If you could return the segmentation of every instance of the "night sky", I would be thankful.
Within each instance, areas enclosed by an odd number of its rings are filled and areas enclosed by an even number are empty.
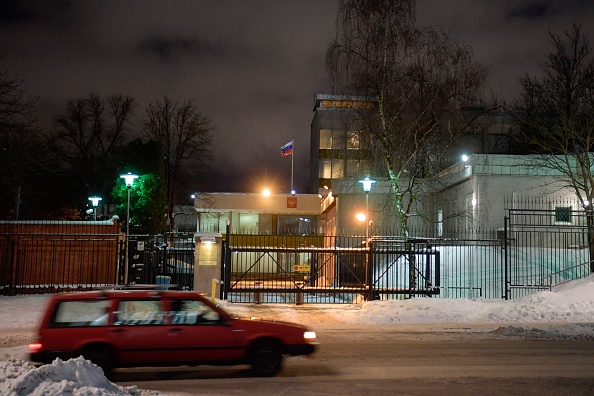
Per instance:
[[[67,100],[95,93],[105,96],[116,92],[135,97],[138,102],[136,117],[143,117],[146,105],[167,96],[179,102],[193,98],[198,109],[216,124],[214,144],[215,158],[206,177],[196,181],[197,191],[235,191],[256,192],[268,185],[273,190],[286,192],[290,189],[291,157],[281,157],[280,147],[294,137],[295,185],[298,192],[306,192],[309,172],[309,134],[315,93],[328,93],[331,89],[325,65],[325,51],[335,34],[336,0],[293,0],[131,1],[111,0],[81,1],[35,0],[28,1],[0,0],[0,70],[24,80],[24,87],[33,96],[39,96],[39,114],[42,122],[48,123],[52,116],[64,111]],[[472,45],[477,56],[490,70],[489,85],[499,97],[509,102],[518,92],[518,77],[526,73],[535,74],[549,49],[547,30],[561,33],[575,23],[581,23],[590,40],[594,41],[594,2],[590,0],[536,0],[532,1],[456,0],[418,0],[417,21],[420,26],[431,24],[440,26],[459,40]]]

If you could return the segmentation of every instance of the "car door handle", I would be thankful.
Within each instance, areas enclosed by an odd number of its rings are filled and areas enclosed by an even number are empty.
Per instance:
[[[245,330],[241,329],[233,329],[232,332],[245,332]]]
[[[168,334],[174,336],[176,336],[184,330],[180,328],[173,328],[169,330]]]
[[[125,333],[126,331],[127,330],[123,329],[119,328],[121,329],[116,329],[112,330],[112,333]]]

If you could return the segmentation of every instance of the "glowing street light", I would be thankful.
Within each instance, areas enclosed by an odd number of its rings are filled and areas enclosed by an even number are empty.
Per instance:
[[[373,183],[377,182],[376,181],[367,177],[363,178],[365,179],[359,181],[363,186],[366,196],[366,208],[365,219],[369,219],[369,214],[368,195],[371,189]],[[368,245],[369,231],[369,227],[371,220],[368,220],[366,226],[366,246]]]
[[[125,256],[124,283],[128,285],[128,262],[129,248],[128,244],[129,240],[129,235],[130,213],[130,191],[132,186],[134,182],[139,176],[134,174],[127,172],[129,173],[119,176],[124,179],[127,189],[127,214],[126,227],[125,250]]]
[[[96,222],[97,218],[97,208],[99,203],[102,199],[102,198],[97,196],[93,196],[88,198],[91,202],[94,209],[94,219]]]

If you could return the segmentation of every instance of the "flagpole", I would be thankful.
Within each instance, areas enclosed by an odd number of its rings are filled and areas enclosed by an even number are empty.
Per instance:
[[[291,189],[290,193],[293,194],[294,189],[293,188],[293,181],[294,163],[294,153],[295,149],[294,142],[294,136],[292,139],[293,152],[291,155],[292,162],[291,167]]]

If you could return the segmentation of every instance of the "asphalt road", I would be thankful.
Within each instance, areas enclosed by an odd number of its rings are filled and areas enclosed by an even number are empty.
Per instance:
[[[121,385],[136,385],[141,389],[157,390],[169,395],[406,395],[594,395],[594,342],[574,340],[529,340],[499,336],[495,332],[461,327],[432,329],[372,326],[369,330],[358,328],[337,328],[318,331],[318,337],[321,343],[319,350],[312,358],[286,358],[283,372],[275,378],[252,378],[245,367],[221,368],[213,367],[119,370],[113,381]]]

